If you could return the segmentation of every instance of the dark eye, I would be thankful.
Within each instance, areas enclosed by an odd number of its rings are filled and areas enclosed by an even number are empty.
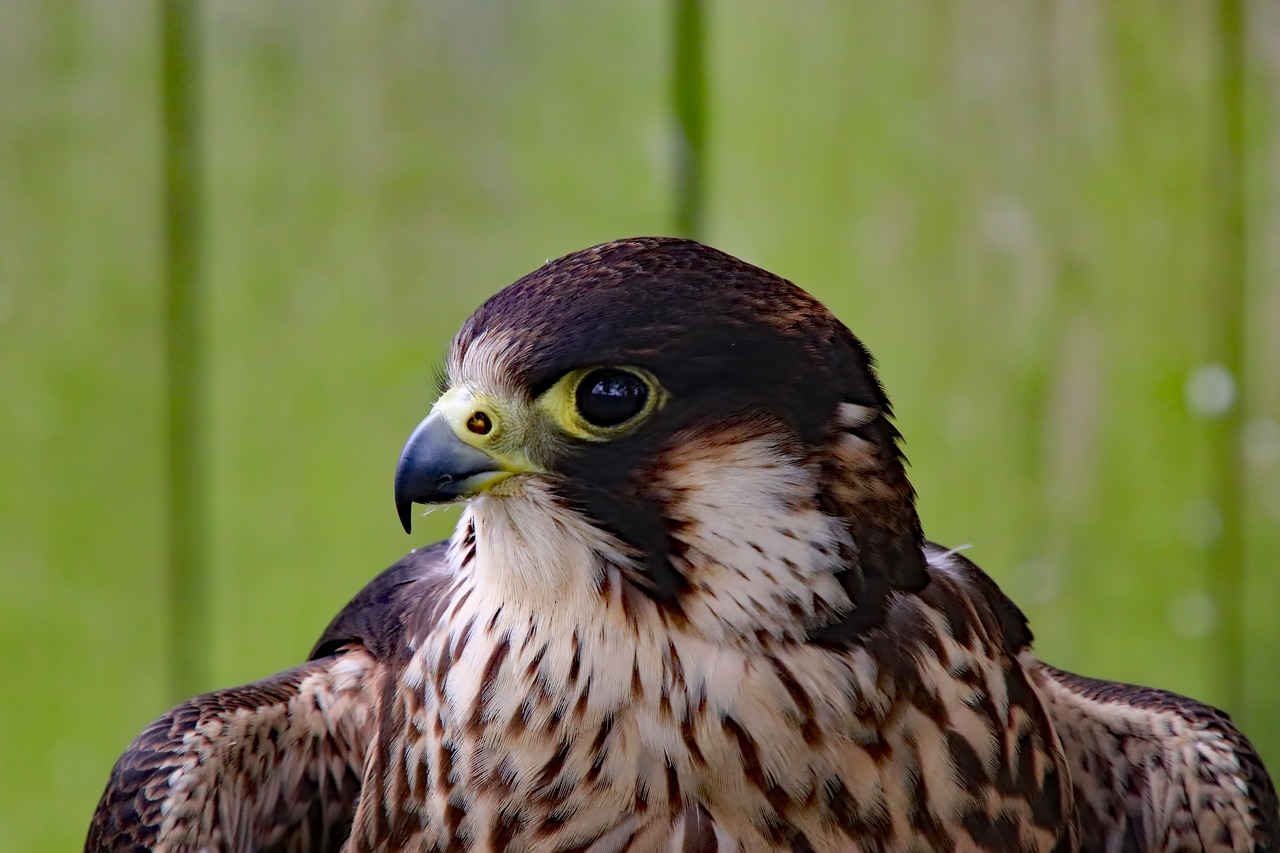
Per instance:
[[[589,372],[579,383],[575,393],[577,409],[586,422],[598,427],[610,427],[622,424],[634,417],[644,409],[649,396],[648,386],[640,377],[628,371],[610,368],[603,368]]]

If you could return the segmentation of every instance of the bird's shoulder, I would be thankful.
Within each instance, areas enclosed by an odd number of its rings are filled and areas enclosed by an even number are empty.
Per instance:
[[[1255,748],[1223,711],[1181,695],[1155,688],[1080,676],[1036,661],[1034,674],[1064,748],[1080,803],[1086,842],[1103,850],[1125,842],[1139,849],[1280,850],[1280,800]]]
[[[334,617],[313,646],[308,659],[313,660],[323,657],[348,644],[358,644],[367,650],[376,660],[389,663],[400,661],[407,650],[407,637],[413,636],[440,618],[436,607],[453,573],[448,556],[448,541],[443,541],[409,553],[365,585]]]
[[[1024,614],[980,567],[953,551],[928,542],[922,549],[929,580],[920,590],[893,592],[886,601],[881,619],[829,650],[849,662],[853,679],[863,671],[874,675],[842,688],[847,694],[870,698],[865,707],[882,710],[875,734],[884,740],[883,760],[869,762],[885,781],[886,789],[900,792],[887,798],[888,809],[933,849],[951,849],[972,841],[973,849],[1008,850],[1075,849],[1078,833],[1076,807],[1067,769],[1049,716],[1022,658],[1033,640]],[[915,779],[906,768],[919,768],[923,783],[896,788],[899,778]],[[848,789],[860,780],[850,777],[843,781]],[[857,716],[856,724],[870,718],[864,713]],[[946,770],[931,774],[929,768],[939,766]],[[937,820],[919,819],[925,813]]]
[[[200,695],[177,705],[145,728],[116,762],[92,820],[85,850],[146,849],[257,849],[299,845],[307,849],[336,850],[345,834],[358,791],[371,720],[365,687],[376,668],[373,660],[358,646],[351,646],[253,683]]]
[[[880,620],[847,641],[859,647],[873,646],[882,659],[903,659],[903,651],[931,652],[934,658],[948,659],[950,648],[959,649],[996,661],[1013,661],[1033,643],[1033,637],[1026,616],[984,570],[954,550],[927,541],[922,547],[929,580],[920,590],[894,593],[887,601]],[[908,661],[920,655],[906,654]]]
[[[375,728],[376,699],[386,673],[394,670],[404,652],[406,631],[414,631],[421,620],[433,619],[432,605],[449,574],[446,542],[409,553],[363,587],[326,627],[304,664],[248,684],[207,693],[182,702],[147,726],[118,759],[96,810],[85,847],[90,850],[118,849],[122,846],[219,847],[242,849],[295,845],[303,849],[338,849],[356,805],[367,748]]]

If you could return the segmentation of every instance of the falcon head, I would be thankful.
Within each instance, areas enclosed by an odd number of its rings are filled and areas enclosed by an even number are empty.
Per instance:
[[[668,238],[638,238],[599,245],[548,263],[493,296],[464,323],[449,352],[447,389],[409,439],[396,472],[395,501],[407,531],[413,503],[471,502],[453,541],[461,562],[472,561],[510,596],[538,596],[549,607],[585,594],[619,602],[632,618],[641,610],[705,630],[740,636],[768,634],[836,642],[878,622],[888,595],[926,585],[921,531],[890,411],[867,350],[821,303],[787,280],[696,242]]]

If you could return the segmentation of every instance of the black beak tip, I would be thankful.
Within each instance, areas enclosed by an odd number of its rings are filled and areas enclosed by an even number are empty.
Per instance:
[[[411,533],[413,504],[442,504],[451,502],[469,494],[466,488],[469,479],[477,475],[500,470],[491,456],[464,443],[440,413],[432,412],[412,433],[399,458],[394,481],[394,496],[398,517],[406,533]]]
[[[412,515],[412,502],[397,498],[396,502],[396,506],[399,519],[406,534],[411,533]]]

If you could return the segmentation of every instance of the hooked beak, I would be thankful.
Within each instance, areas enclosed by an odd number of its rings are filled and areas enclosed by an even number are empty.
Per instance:
[[[476,495],[512,473],[497,459],[463,441],[456,432],[444,412],[437,410],[424,419],[412,433],[401,454],[395,476],[395,502],[400,521],[406,532],[411,532],[411,512],[413,503],[441,504]]]

